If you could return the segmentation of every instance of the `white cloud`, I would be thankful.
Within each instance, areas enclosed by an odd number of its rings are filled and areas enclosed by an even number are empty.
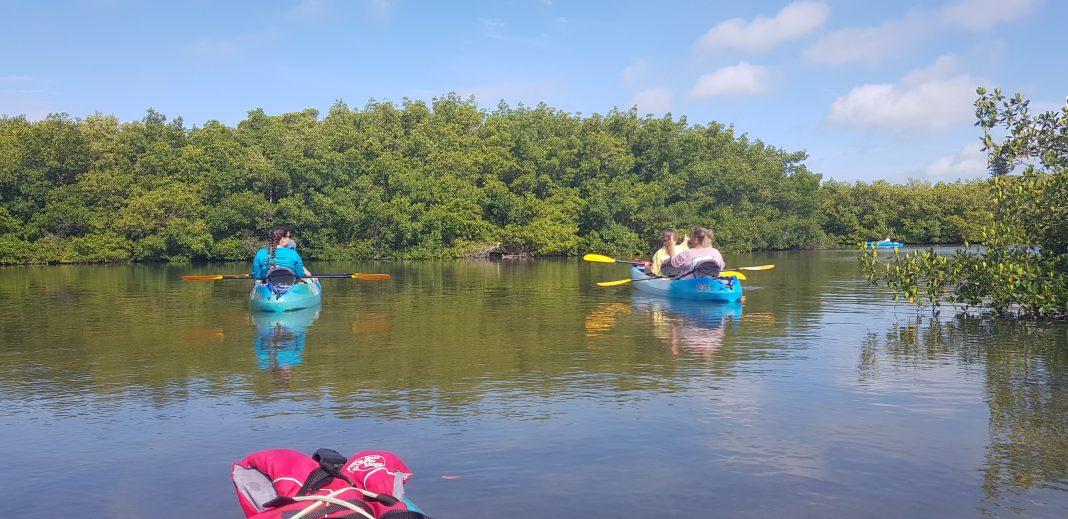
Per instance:
[[[890,20],[873,27],[848,28],[835,31],[823,37],[807,48],[803,53],[806,58],[812,61],[830,64],[860,63],[875,64],[900,53],[926,36],[931,25],[928,19],[918,15],[913,15],[900,20]]]
[[[644,90],[635,94],[631,104],[637,107],[640,113],[662,113],[667,112],[670,108],[674,99],[674,92],[669,88],[661,87]]]
[[[975,89],[986,81],[957,71],[956,60],[944,55],[928,67],[911,72],[895,84],[868,84],[855,87],[847,94],[836,99],[831,106],[827,120],[831,123],[844,126],[885,128],[898,131],[915,130],[937,131],[958,123],[969,122],[974,116],[973,101]]]
[[[697,83],[690,92],[691,96],[697,98],[710,98],[718,95],[733,94],[761,94],[769,91],[768,82],[770,74],[767,68],[759,65],[753,65],[745,61],[741,61],[736,65],[723,67],[713,72],[700,76]]]
[[[811,61],[830,64],[862,63],[875,64],[897,55],[948,29],[965,29],[974,30],[987,29],[999,23],[1015,20],[1028,14],[1035,8],[1036,0],[960,0],[937,11],[926,9],[914,9],[900,19],[890,19],[871,27],[851,27],[834,31],[822,37],[803,52],[804,56]]]
[[[732,49],[745,52],[764,52],[780,44],[803,36],[822,26],[826,21],[830,8],[825,2],[799,1],[787,5],[772,18],[758,17],[749,22],[741,18],[734,18],[719,23],[703,35],[694,45],[694,51],[702,53],[706,53],[726,49]]]
[[[999,23],[1011,21],[1021,18],[1031,13],[1038,3],[1034,0],[961,0],[943,7],[941,14],[944,20],[949,23],[973,30],[980,30],[989,28]]]
[[[639,58],[623,69],[620,76],[621,82],[625,85],[633,86],[641,82],[646,76],[648,72],[649,66],[648,62],[643,58]]]
[[[927,176],[936,177],[944,179],[967,178],[975,178],[985,176],[987,172],[987,156],[981,149],[981,145],[978,141],[966,143],[956,155],[951,154],[943,156],[932,162],[927,166],[925,172]]]

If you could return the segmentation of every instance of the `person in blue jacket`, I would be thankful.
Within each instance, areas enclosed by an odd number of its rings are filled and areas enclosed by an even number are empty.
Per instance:
[[[299,277],[311,278],[312,274],[306,269],[300,256],[294,248],[290,248],[290,243],[295,244],[292,239],[292,234],[288,229],[279,227],[272,230],[268,238],[267,247],[259,249],[253,260],[252,270],[250,274],[253,278],[261,281],[266,279],[268,272],[275,268],[282,267],[290,270]]]

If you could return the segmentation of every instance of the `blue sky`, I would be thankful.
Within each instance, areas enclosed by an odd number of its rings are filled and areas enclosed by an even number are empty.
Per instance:
[[[956,0],[870,3],[838,1],[657,2],[526,0],[491,2],[418,2],[410,0],[316,0],[217,2],[202,1],[94,0],[22,2],[0,0],[0,114],[24,114],[33,120],[58,111],[80,118],[98,111],[138,120],[149,106],[196,126],[214,118],[233,125],[252,107],[278,113],[314,107],[324,111],[338,98],[360,107],[368,100],[429,99],[452,90],[492,108],[502,98],[513,104],[545,102],[560,109],[587,114],[638,105],[641,112],[683,114],[693,123],[723,122],[777,147],[808,151],[810,169],[839,180],[969,179],[985,174],[971,105],[976,85],[990,85],[1025,94],[1040,108],[1053,109],[1068,97],[1068,2],[1049,0]]]

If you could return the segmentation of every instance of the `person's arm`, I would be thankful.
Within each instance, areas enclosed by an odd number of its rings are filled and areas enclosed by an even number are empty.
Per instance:
[[[718,249],[714,249],[713,261],[717,262],[721,270],[726,268],[725,260],[722,255]]]
[[[294,272],[299,276],[307,277],[311,277],[311,275],[307,268],[304,265],[302,259],[298,254],[294,254],[295,258],[294,268]]]
[[[683,251],[678,254],[671,257],[670,262],[671,265],[676,268],[680,268],[687,264],[688,262],[686,251]]]

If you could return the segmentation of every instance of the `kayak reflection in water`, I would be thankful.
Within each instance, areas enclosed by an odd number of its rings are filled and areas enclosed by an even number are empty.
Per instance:
[[[254,344],[258,368],[264,371],[271,371],[281,381],[288,382],[291,377],[292,368],[302,363],[308,329],[319,316],[319,306],[295,311],[270,313],[252,312],[252,319],[257,329]]]
[[[739,303],[709,304],[697,301],[674,300],[635,294],[632,305],[635,313],[648,313],[652,318],[654,335],[666,344],[673,355],[677,356],[684,352],[694,353],[709,357],[722,345],[726,332],[724,324],[729,320],[741,320],[743,306]]]

